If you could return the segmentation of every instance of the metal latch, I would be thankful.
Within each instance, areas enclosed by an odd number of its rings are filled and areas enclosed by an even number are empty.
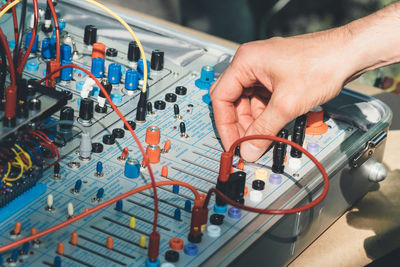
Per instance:
[[[383,131],[379,133],[369,141],[367,143],[364,149],[356,155],[356,156],[352,161],[352,165],[355,169],[356,168],[360,166],[367,160],[372,157],[373,154],[375,150],[382,142],[387,136],[387,132]]]

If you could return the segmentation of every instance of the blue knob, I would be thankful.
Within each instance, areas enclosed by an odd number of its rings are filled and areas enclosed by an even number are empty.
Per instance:
[[[126,162],[125,161],[125,166],[124,175],[128,178],[138,178],[140,174],[140,165],[138,160],[132,158],[128,158]]]
[[[100,188],[97,192],[96,197],[98,199],[102,199],[102,198],[104,194],[104,188]]]
[[[67,67],[69,68],[65,68],[60,71],[60,79],[64,81],[68,81],[72,80],[73,74],[73,68],[71,67]],[[66,65],[73,64],[70,60],[62,60],[61,64],[62,66]]]
[[[176,220],[180,221],[181,219],[181,211],[178,207],[176,210],[175,208],[174,216],[175,220]]]
[[[70,60],[71,58],[72,49],[71,46],[67,45],[68,44],[64,44],[62,45],[61,46],[61,60]]]
[[[31,72],[35,72],[39,70],[39,66],[37,62],[31,61],[27,63],[26,68],[27,70]]]
[[[195,244],[189,243],[184,246],[184,253],[189,256],[195,256],[198,252],[198,246]]]
[[[23,255],[28,254],[30,247],[30,243],[28,242],[23,244],[22,253],[25,254]]]
[[[143,61],[144,60],[140,59],[137,64],[137,70],[139,74],[141,80],[142,79],[143,79],[144,74],[143,65]],[[150,70],[150,62],[151,61],[147,60],[147,68],[148,76],[149,78]]]
[[[56,256],[54,259],[54,263],[53,266],[56,267],[61,267],[61,257],[60,256]]]
[[[53,57],[53,50],[50,38],[44,38],[42,41],[42,57],[46,59],[49,59]]]
[[[32,32],[30,32],[26,34],[25,43],[25,50],[27,49],[29,44],[32,37]],[[38,48],[38,35],[36,35],[34,43],[31,50],[31,53],[36,53]]]
[[[111,94],[110,96],[113,103],[116,105],[120,104],[122,101],[122,95],[118,94]]]
[[[96,169],[97,174],[101,174],[103,170],[103,167],[102,162],[98,161],[100,162],[97,162]]]
[[[96,57],[98,58],[93,58],[92,61],[91,71],[93,75],[97,78],[100,78],[104,76],[104,67],[105,63],[103,58],[102,58]]]
[[[174,192],[172,193],[178,194],[179,192],[179,185],[173,185],[172,191]]]
[[[16,262],[18,258],[19,253],[18,249],[14,249],[16,250],[13,250],[11,256],[11,260],[12,262]]]
[[[230,218],[237,219],[241,217],[242,213],[243,212],[239,209],[235,207],[231,207],[228,211],[228,215]]]
[[[108,81],[112,84],[116,84],[120,83],[121,79],[122,72],[121,71],[121,65],[116,63],[112,63],[109,65],[108,72]]]
[[[145,265],[145,267],[160,267],[160,260],[158,258],[154,261],[152,261],[148,258],[146,258]]]
[[[116,210],[118,211],[122,211],[123,207],[123,201],[122,200],[118,200],[116,203]]]
[[[58,22],[59,26],[60,34],[62,34],[62,32],[65,28],[66,26],[66,22],[63,20],[59,20]]]
[[[192,204],[190,200],[186,200],[185,202],[185,206],[184,207],[185,211],[186,211],[190,212],[192,209]]]
[[[79,192],[81,190],[82,184],[82,180],[80,179],[78,179],[75,184],[74,189],[75,192]]]
[[[200,78],[195,81],[195,85],[199,88],[208,90],[213,82],[214,82],[214,76],[215,72],[214,67],[210,66],[204,66],[203,68],[202,66],[201,74]]]
[[[130,69],[127,72],[126,70],[125,83],[125,89],[130,90],[136,90],[138,87],[139,74],[137,71]]]

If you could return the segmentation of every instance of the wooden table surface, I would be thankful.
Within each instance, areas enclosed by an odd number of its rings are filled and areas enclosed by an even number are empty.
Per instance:
[[[290,267],[305,266],[311,267],[316,266],[364,266],[373,260],[382,256],[394,249],[400,247],[400,149],[400,96],[388,93],[376,88],[356,82],[351,82],[347,87],[362,93],[376,97],[390,106],[393,112],[393,122],[388,137],[383,161],[388,171],[388,176],[375,190],[370,192],[342,216],[289,265]],[[188,28],[125,8],[121,10],[154,22],[169,26],[174,28],[232,48],[238,48],[238,44]],[[112,0],[101,1],[108,6],[116,10],[121,9],[117,6],[112,4]]]

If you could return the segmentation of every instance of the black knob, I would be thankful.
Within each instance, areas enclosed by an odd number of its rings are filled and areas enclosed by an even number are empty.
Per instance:
[[[221,214],[213,214],[211,215],[209,220],[211,224],[215,225],[219,225],[223,224],[224,218],[225,216]]]
[[[99,143],[92,143],[92,152],[95,153],[99,153],[103,152],[103,148],[104,148],[103,144]]]
[[[165,102],[161,100],[158,100],[154,102],[154,105],[155,109],[160,110],[164,110],[166,108],[166,104]]]
[[[130,125],[133,130],[137,129],[136,128],[136,122],[134,121],[127,121],[129,125]],[[128,129],[124,123],[124,129],[127,130],[128,130]]]
[[[66,106],[62,108],[60,112],[60,120],[74,121],[74,109],[68,106]],[[61,124],[60,127],[61,129],[68,130],[72,129],[73,126],[68,124]]]
[[[112,135],[116,138],[123,138],[125,134],[125,131],[123,129],[119,128],[115,128],[114,130],[113,128]]]
[[[165,99],[166,101],[171,103],[176,102],[177,98],[177,95],[173,93],[168,93],[165,95]]]
[[[83,98],[80,103],[79,118],[83,120],[88,121],[92,119],[93,118],[93,114],[94,104],[93,100],[92,100],[88,98]]]
[[[99,104],[96,104],[95,108],[95,112],[104,114],[105,113],[107,112],[107,107],[105,104],[102,108]]]
[[[104,135],[102,141],[103,139],[103,143],[107,145],[113,145],[115,142],[115,137],[111,134],[106,134],[108,135]]]
[[[174,104],[173,108],[174,110],[174,114],[175,116],[179,116],[180,110],[179,109],[179,105],[178,104]]]
[[[155,50],[153,51],[152,52],[151,59],[151,63],[150,65],[152,70],[159,71],[163,69],[164,65],[164,52],[159,50]]]
[[[252,183],[252,188],[255,190],[260,190],[258,191],[264,190],[265,186],[265,182],[261,180],[254,180]]]
[[[187,91],[187,88],[183,86],[177,86],[175,90],[175,93],[178,95],[182,95],[180,96],[186,95]]]
[[[87,25],[85,26],[84,35],[84,43],[87,45],[92,45],[97,42],[97,30],[96,26],[92,25]]]
[[[112,84],[106,79],[102,79],[101,83],[108,94],[109,96],[112,90]],[[102,90],[100,90],[99,95],[100,97],[105,98],[105,96]]]
[[[273,161],[272,170],[274,173],[278,173],[280,174],[284,172],[284,162],[286,154],[286,150],[287,146],[286,144],[281,142],[277,142],[274,146],[273,153]],[[287,139],[288,135],[288,131],[286,129],[282,129],[279,133],[278,135],[279,137]]]
[[[147,102],[146,106],[147,114],[153,114],[153,107],[151,102]]]
[[[129,43],[127,56],[129,61],[133,61],[137,62],[140,58],[140,50],[136,42],[134,41],[132,41]]]
[[[165,260],[168,262],[177,262],[179,259],[179,252],[178,252],[174,250],[169,250],[165,252]]]
[[[36,98],[34,98],[29,101],[29,109],[35,111],[39,111],[41,108],[41,103],[40,99]]]
[[[179,126],[180,127],[180,131],[181,135],[185,135],[186,133],[186,126],[184,122],[181,122]]]
[[[293,130],[292,141],[301,146],[303,146],[304,141],[305,137],[306,121],[307,118],[306,115],[303,115],[298,117],[295,121]],[[294,158],[301,158],[302,154],[302,152],[292,147],[291,150],[290,155]]]
[[[118,53],[118,51],[114,48],[108,48],[106,51],[106,55],[109,57],[117,57]]]

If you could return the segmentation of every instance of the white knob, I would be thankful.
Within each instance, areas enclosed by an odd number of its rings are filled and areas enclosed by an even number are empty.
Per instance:
[[[52,193],[51,195],[50,193],[47,197],[47,206],[50,210],[51,209],[53,208],[54,200]]]
[[[72,203],[70,201],[67,205],[67,209],[68,217],[72,217],[74,214],[74,208]]]

